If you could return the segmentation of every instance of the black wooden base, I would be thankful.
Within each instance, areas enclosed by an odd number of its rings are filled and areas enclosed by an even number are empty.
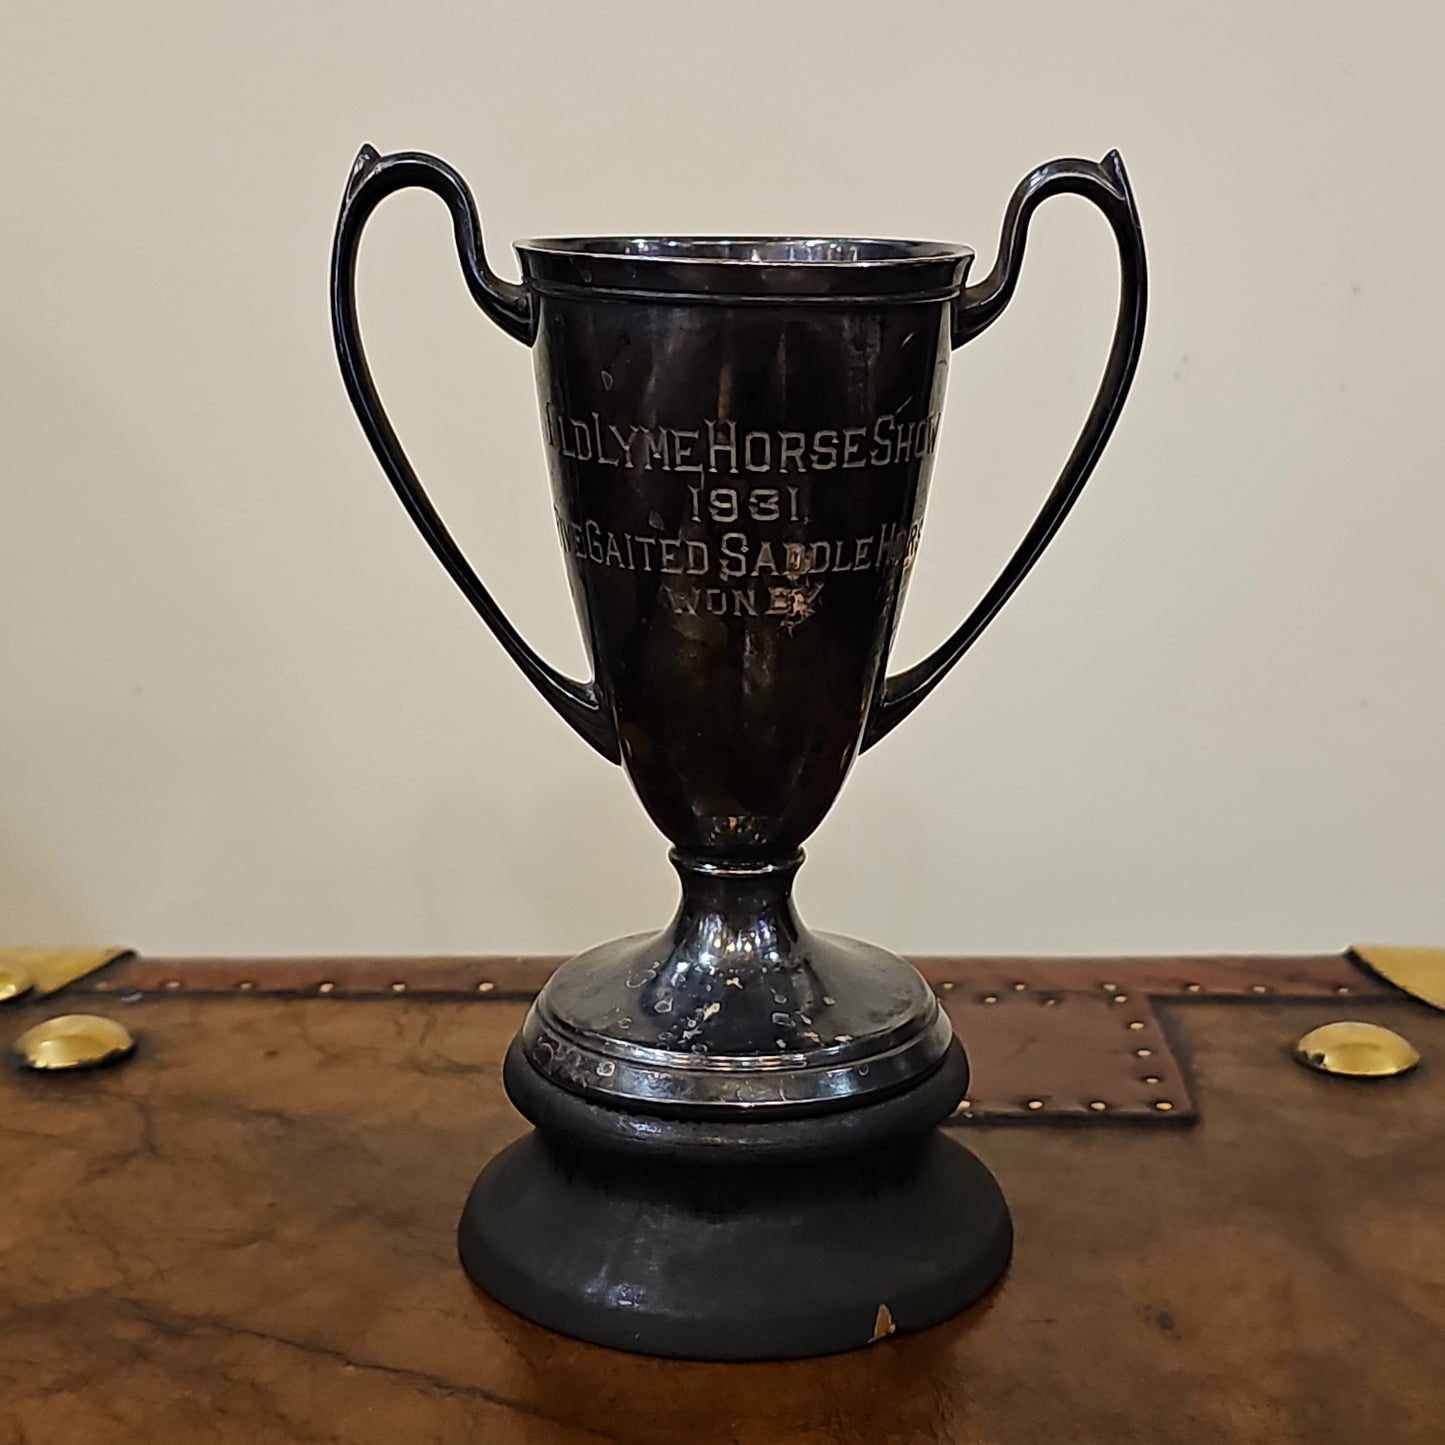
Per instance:
[[[646,1354],[713,1360],[772,1359],[826,1354],[866,1345],[881,1332],[915,1330],[940,1322],[978,1300],[1000,1276],[1009,1259],[1013,1231],[1003,1196],[985,1165],[935,1126],[952,1111],[967,1084],[967,1066],[956,1042],[939,1070],[906,1093],[859,1108],[792,1120],[666,1119],[593,1104],[543,1081],[514,1045],[506,1065],[507,1091],[538,1128],[504,1151],[481,1172],[458,1226],[460,1259],[474,1282],[515,1311],[563,1334]]]

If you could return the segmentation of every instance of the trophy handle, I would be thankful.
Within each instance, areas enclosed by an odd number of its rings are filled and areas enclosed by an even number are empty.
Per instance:
[[[1121,157],[1114,150],[1100,163],[1070,159],[1054,161],[1035,170],[1017,187],[1005,214],[998,254],[992,271],[981,282],[964,288],[953,305],[952,344],[956,348],[980,334],[1002,313],[1015,291],[1032,212],[1047,197],[1065,193],[1080,194],[1096,204],[1108,220],[1118,245],[1121,270],[1120,304],[1111,349],[1099,389],[1081,434],[1043,507],[998,578],[956,631],[931,655],[900,673],[887,678],[871,714],[862,745],[865,750],[886,735],[928,696],[991,622],[1049,544],[1088,479],[1116,423],[1133,378],[1142,346],[1147,293],[1146,266],[1143,239],[1133,196]]]
[[[364,431],[401,502],[437,558],[519,668],[564,720],[610,762],[621,761],[613,718],[601,703],[595,683],[580,683],[554,670],[520,637],[462,553],[427,496],[392,427],[376,390],[360,337],[355,296],[355,266],[362,229],[377,205],[392,192],[414,185],[439,195],[451,214],[459,256],[468,289],[481,309],[508,334],[530,346],[535,338],[531,296],[525,287],[498,278],[487,264],[475,200],[461,176],[442,161],[421,153],[398,153],[382,157],[368,145],[357,155],[342,203],[332,255],[331,304],[335,344],[347,390]]]

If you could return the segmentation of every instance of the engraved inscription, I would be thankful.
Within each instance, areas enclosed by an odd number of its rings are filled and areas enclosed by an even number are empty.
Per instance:
[[[703,419],[694,427],[605,423],[595,410],[583,419],[567,415],[549,401],[542,410],[545,442],[569,459],[637,470],[739,476],[751,473],[769,473],[783,476],[904,464],[934,453],[942,414],[935,412],[916,420],[906,420],[894,413],[881,415],[866,425],[817,428],[810,431],[747,429],[734,420]]]
[[[739,531],[725,532],[717,543],[695,538],[661,537],[609,531],[596,521],[570,522],[555,514],[562,546],[575,558],[626,571],[659,572],[676,576],[718,576],[723,580],[766,577],[800,578],[804,576],[885,570],[900,560],[907,565],[916,549],[921,525],[882,524],[876,533],[865,537],[795,542],[760,539]]]
[[[664,584],[662,591],[668,606],[675,612],[687,615],[709,614],[719,616],[768,616],[795,622],[811,616],[824,584],[800,584],[792,586],[753,586],[742,588],[699,587],[681,588]]]
[[[672,536],[662,514],[651,511],[644,530],[613,528],[595,519],[556,517],[562,547],[578,561],[622,572],[662,574],[669,579],[657,589],[662,604],[677,615],[774,618],[790,629],[818,612],[827,579],[842,574],[886,573],[911,566],[922,525],[904,514],[863,536],[819,536],[808,511],[815,487],[833,485],[824,474],[904,467],[930,457],[936,447],[940,414],[905,421],[897,412],[879,416],[865,424],[796,430],[749,427],[737,421],[706,418],[691,426],[606,422],[597,411],[576,418],[547,401],[542,410],[546,444],[568,460],[626,472],[678,474],[682,483]],[[903,493],[898,504],[911,505],[911,493]]]

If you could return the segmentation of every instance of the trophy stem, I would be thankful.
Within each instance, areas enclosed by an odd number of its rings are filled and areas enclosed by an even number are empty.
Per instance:
[[[794,881],[805,856],[801,850],[777,861],[746,863],[694,857],[674,848],[668,855],[682,883],[682,898],[671,926],[665,969],[668,987],[684,987],[697,968],[720,973],[726,986],[739,987],[728,982],[736,974],[780,969],[803,964],[808,935],[791,899]]]
[[[526,1057],[539,1074],[576,1093],[622,1107],[639,1105],[700,1114],[825,1112],[913,1087],[939,1066],[953,1034],[947,1017],[919,973],[894,954],[858,941],[808,930],[793,907],[792,886],[803,853],[759,863],[699,858],[674,850],[670,857],[682,883],[682,899],[671,923],[658,934],[633,936],[590,950],[562,966],[537,998],[521,1033]]]

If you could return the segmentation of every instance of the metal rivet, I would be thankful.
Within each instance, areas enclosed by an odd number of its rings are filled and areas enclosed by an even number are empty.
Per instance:
[[[1044,1101],[1037,1099],[1031,1099],[1026,1102],[1026,1107],[1032,1111],[1042,1110],[1044,1107]]]
[[[1147,1075],[1142,1077],[1142,1082],[1148,1085],[1158,1085],[1161,1081],[1160,1077],[1155,1075]]]
[[[1102,1112],[1106,1110],[1108,1106],[1104,1101],[1095,1100],[1090,1102],[1088,1107],[1093,1111],[1098,1112]]]
[[[1251,992],[1258,994],[1264,994],[1269,992],[1268,986],[1261,984],[1256,984],[1251,986]]]
[[[997,995],[989,994],[983,996],[981,1001],[983,1004],[990,1005],[995,1004],[999,1001]]]
[[[1394,1031],[1377,1024],[1358,1021],[1342,1021],[1321,1026],[1305,1034],[1294,1047],[1297,1061],[1322,1072],[1363,1078],[1395,1076],[1413,1069],[1420,1061],[1419,1053],[1406,1039]]]
[[[163,981],[162,986],[164,989],[171,990],[179,989],[181,985],[179,979],[168,979]]]
[[[391,991],[399,993],[406,991],[408,985],[403,981],[395,981],[390,985]]]
[[[954,982],[950,981],[945,981],[939,984],[939,990],[945,992],[952,991],[956,986]]]
[[[965,1099],[960,1101],[959,1105],[957,1107],[959,1112],[965,1112],[971,1110],[972,1106],[971,1100]]]
[[[1117,985],[1110,982],[1106,982],[1101,985],[1103,991],[1111,993],[1115,992],[1117,989]]]
[[[1157,1111],[1164,1112],[1171,1111],[1174,1107],[1172,1103],[1166,1100],[1159,1100],[1154,1103],[1154,1107]]]
[[[124,1059],[134,1051],[135,1041],[127,1029],[115,1021],[99,1015],[75,1014],[54,1017],[37,1024],[23,1033],[13,1046],[19,1063],[30,1069],[47,1071],[90,1068]]]
[[[1128,1028],[1133,1031],[1141,1031],[1145,1026],[1141,1020],[1129,1021]]]
[[[1347,995],[1351,993],[1351,987],[1348,985],[1338,985],[1335,991],[1338,995]]]
[[[1153,1050],[1149,1048],[1140,1048],[1135,1050],[1135,1056],[1141,1058],[1148,1058],[1153,1056]]]
[[[477,984],[477,991],[484,993],[490,992],[494,990],[495,986],[494,982],[487,980],[483,980]]]
[[[1049,1007],[1058,1006],[1059,1000],[1057,996],[1050,995],[1045,997],[1043,1001],[1044,1006]]]
[[[331,981],[323,981],[318,986],[318,992],[325,994],[332,992],[335,988],[335,983]]]
[[[244,991],[254,990],[255,986],[254,981],[248,980],[244,980],[237,983],[237,989]]]
[[[1202,992],[1202,986],[1197,983],[1189,983],[1185,986],[1187,991],[1194,993]]]
[[[1013,983],[1012,987],[1014,991],[1019,992],[1026,991],[1027,987],[1026,983],[1019,981]]]
[[[1121,993],[1114,996],[1112,1002],[1115,1004],[1125,1004],[1128,1000],[1128,995]]]

